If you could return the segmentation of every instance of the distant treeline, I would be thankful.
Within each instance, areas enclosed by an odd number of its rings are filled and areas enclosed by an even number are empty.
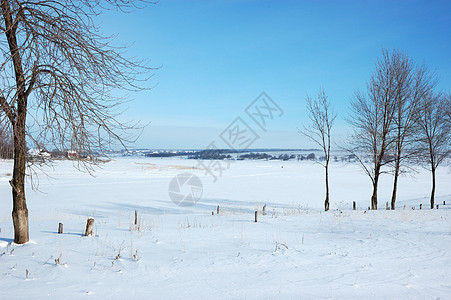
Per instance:
[[[9,131],[7,127],[5,127],[0,124],[0,158],[5,159],[12,159],[14,151],[13,140],[10,130]]]
[[[147,157],[180,157],[185,156],[189,159],[214,160],[227,160],[225,159],[234,160],[235,158],[230,154],[235,154],[244,153],[235,157],[237,161],[238,160],[282,160],[286,161],[291,159],[304,160],[315,160],[316,158],[315,154],[311,153],[306,156],[299,154],[289,154],[271,155],[265,152],[251,152],[244,150],[220,149],[208,149],[210,150],[193,151],[156,152],[146,154]]]
[[[185,151],[163,152],[158,152],[148,153],[144,156],[149,157],[176,157],[187,156],[188,159],[206,159],[215,160],[232,159],[231,153],[239,153],[243,151],[227,149],[206,149],[208,150],[192,151]]]

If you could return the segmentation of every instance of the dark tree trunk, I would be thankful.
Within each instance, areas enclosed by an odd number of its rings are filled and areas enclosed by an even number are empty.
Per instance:
[[[27,99],[28,95],[25,89],[25,79],[16,34],[17,26],[14,22],[12,16],[12,12],[9,1],[1,0],[1,10],[5,24],[5,31],[13,64],[17,91],[16,112],[14,115],[11,111],[6,112],[12,124],[14,137],[14,159],[13,176],[11,181],[13,201],[13,209],[12,214],[14,229],[14,242],[20,244],[29,242],[28,218],[28,212],[25,195],[25,177],[26,155],[26,139],[25,130],[27,110]]]
[[[326,176],[325,180],[326,184],[326,189],[325,206],[325,211],[328,211],[329,209],[330,204],[329,201],[329,184],[328,163],[326,163],[326,167],[325,168],[326,172]]]
[[[13,176],[11,181],[13,201],[13,209],[12,214],[14,229],[14,242],[20,244],[28,242],[29,240],[28,212],[25,195],[25,170],[26,158],[25,135],[23,130],[19,128],[15,128],[14,140],[14,144],[20,146],[15,146],[14,153],[14,159]],[[21,118],[19,118],[16,126],[21,127]]]
[[[376,174],[373,181],[373,191],[371,199],[371,209],[373,210],[377,210],[377,197],[378,183],[379,175],[377,172]]]
[[[397,123],[398,127],[397,134],[395,160],[394,159],[395,167],[394,178],[392,195],[391,202],[391,209],[395,211],[395,206],[397,194],[398,179],[399,175],[401,161],[401,157],[403,148],[404,137],[405,133],[405,128],[403,135],[402,127],[403,121],[403,103],[398,100],[397,102],[398,114]]]
[[[391,201],[391,209],[394,210],[395,210],[395,205],[397,194],[398,179],[399,175],[400,164],[399,159],[396,159],[395,168],[394,179],[392,196]]]
[[[431,172],[432,174],[432,186],[431,195],[430,199],[431,209],[434,209],[434,199],[435,195],[436,181],[436,176],[435,171],[436,171],[434,167],[433,167]]]
[[[385,139],[382,145],[382,149],[380,153],[375,161],[375,165],[373,183],[373,191],[371,199],[371,209],[373,210],[377,210],[377,205],[378,201],[377,197],[378,189],[378,181],[381,174],[382,162],[383,159],[385,154]]]

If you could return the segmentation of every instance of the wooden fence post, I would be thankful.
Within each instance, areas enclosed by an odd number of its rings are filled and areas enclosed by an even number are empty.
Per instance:
[[[93,234],[94,218],[90,217],[91,218],[88,218],[86,227],[85,236],[92,236]]]
[[[58,234],[62,234],[63,232],[63,223],[60,222],[59,225],[58,230]]]
[[[258,211],[255,211],[255,222],[257,222]]]
[[[353,201],[353,210],[356,210],[356,203],[357,202]]]
[[[262,212],[263,215],[266,215],[266,203],[263,207]]]

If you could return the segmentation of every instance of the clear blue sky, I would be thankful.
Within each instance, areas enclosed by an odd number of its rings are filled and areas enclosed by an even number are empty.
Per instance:
[[[451,1],[318,1],[232,0],[160,0],[159,4],[128,14],[109,12],[100,17],[102,30],[107,33],[118,33],[117,43],[133,43],[129,49],[129,55],[150,58],[154,67],[162,66],[148,84],[156,86],[151,90],[130,95],[134,100],[123,118],[152,123],[145,130],[135,147],[156,148],[204,148],[214,139],[219,147],[226,147],[218,137],[236,117],[241,116],[261,137],[251,148],[305,148],[314,146],[296,131],[307,119],[304,105],[306,93],[313,94],[323,87],[335,106],[338,117],[335,129],[337,135],[343,135],[347,129],[346,119],[349,100],[357,89],[364,89],[382,47],[390,49],[395,48],[403,50],[419,63],[425,63],[440,76],[439,89],[451,91]],[[264,90],[284,111],[284,115],[268,123],[267,132],[259,131],[243,111]]]

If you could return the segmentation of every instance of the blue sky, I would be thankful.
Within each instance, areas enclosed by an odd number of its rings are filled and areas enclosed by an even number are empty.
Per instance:
[[[203,148],[215,140],[218,147],[227,147],[218,137],[237,117],[241,117],[260,137],[251,148],[308,148],[314,145],[296,131],[307,119],[304,105],[306,93],[315,94],[323,86],[338,114],[335,131],[338,138],[345,135],[348,127],[345,121],[349,101],[356,90],[364,88],[382,48],[403,50],[419,63],[425,63],[440,76],[439,89],[451,91],[451,1],[311,1],[203,0],[194,1],[160,0],[159,4],[126,14],[111,11],[100,17],[102,29],[105,33],[117,33],[116,43],[131,43],[129,55],[149,58],[153,67],[158,67],[149,83],[154,89],[130,95],[133,100],[123,118],[150,123],[135,146],[147,148]],[[267,131],[263,133],[243,111],[264,90],[284,111],[284,115],[268,122]]]

